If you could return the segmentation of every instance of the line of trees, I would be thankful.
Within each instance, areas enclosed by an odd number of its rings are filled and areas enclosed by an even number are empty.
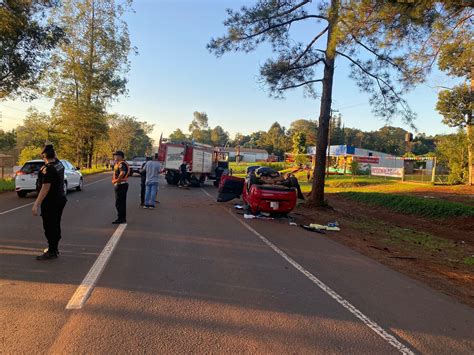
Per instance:
[[[127,92],[127,74],[130,68],[129,55],[137,51],[131,46],[127,25],[122,16],[131,9],[132,0],[37,0],[25,1],[5,0],[0,6],[0,37],[2,45],[2,61],[0,77],[0,99],[24,97],[30,99],[42,94],[52,100],[54,104],[50,114],[40,113],[32,109],[28,114],[22,126],[17,128],[15,149],[19,150],[22,158],[34,155],[37,148],[47,140],[52,141],[61,153],[77,165],[89,167],[101,157],[110,156],[114,149],[123,149],[131,155],[144,153],[151,148],[152,140],[148,137],[154,127],[133,117],[108,114],[107,109],[111,103]]]
[[[436,156],[438,160],[438,165],[443,166],[449,171],[449,183],[469,183],[468,141],[466,132],[462,129],[455,133],[430,136],[423,133],[417,133],[412,141],[407,144],[406,139],[408,131],[402,128],[388,125],[374,131],[364,131],[360,129],[344,127],[341,114],[336,114],[331,117],[330,130],[330,145],[348,145],[398,156]],[[317,145],[317,138],[319,129],[317,121],[304,119],[292,121],[288,129],[278,123],[274,122],[267,131],[258,131],[245,135],[237,132],[232,139],[219,125],[213,129],[208,128],[208,114],[195,112],[193,120],[189,127],[189,134],[185,134],[181,129],[177,129],[168,137],[174,141],[192,141],[219,146],[254,148],[262,149],[283,159],[285,153],[292,153],[298,156],[306,153],[308,147]],[[212,138],[212,132],[225,132]]]

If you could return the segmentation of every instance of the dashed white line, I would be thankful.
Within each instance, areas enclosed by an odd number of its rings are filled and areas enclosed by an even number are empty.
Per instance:
[[[88,273],[71,298],[66,307],[69,310],[80,309],[84,306],[91,294],[97,282],[113,252],[128,224],[120,224],[111,237]]]
[[[390,334],[379,325],[364,314],[349,302],[337,293],[315,276],[299,264],[247,223],[236,216],[230,209],[225,210],[236,220],[268,246],[291,265],[316,285],[323,291],[367,326],[388,343],[399,351],[400,353],[414,355],[413,351]],[[214,198],[202,188],[201,189],[208,197]]]

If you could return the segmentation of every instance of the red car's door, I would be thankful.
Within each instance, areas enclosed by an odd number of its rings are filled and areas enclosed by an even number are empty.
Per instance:
[[[241,196],[245,182],[245,179],[231,176],[227,175],[223,175],[219,187],[219,191],[217,199],[217,202],[226,202]]]

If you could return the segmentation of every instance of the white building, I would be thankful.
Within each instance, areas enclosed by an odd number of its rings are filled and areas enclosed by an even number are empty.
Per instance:
[[[239,154],[241,162],[258,162],[267,161],[269,156],[268,152],[264,149],[244,148],[231,148],[228,147],[224,148],[220,148],[225,152],[229,152],[229,161],[235,161],[238,153]]]

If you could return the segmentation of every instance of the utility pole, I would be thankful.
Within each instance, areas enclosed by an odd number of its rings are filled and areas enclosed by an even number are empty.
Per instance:
[[[327,177],[329,177],[329,173],[330,173],[329,169],[330,165],[330,156],[331,138],[331,125],[333,118],[333,114],[336,112],[340,112],[336,109],[332,109],[331,107],[329,125],[328,138],[327,157]]]

